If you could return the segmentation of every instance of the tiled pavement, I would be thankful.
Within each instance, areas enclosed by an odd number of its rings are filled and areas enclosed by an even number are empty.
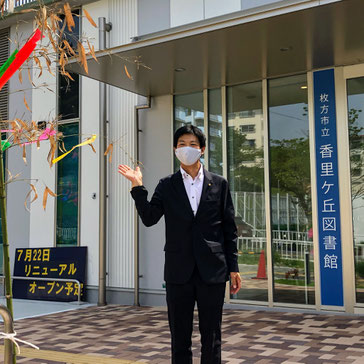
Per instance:
[[[22,347],[24,357],[18,357],[17,363],[58,364],[62,363],[109,364],[140,362],[155,364],[170,364],[170,340],[166,310],[162,308],[118,306],[111,305],[104,307],[92,307],[34,318],[19,320],[14,324],[20,338],[32,342],[41,348],[40,352]],[[332,315],[252,310],[235,310],[225,309],[223,319],[223,364],[253,363],[258,364],[281,363],[287,364],[302,363],[358,363],[364,364],[364,316]],[[196,319],[193,340],[194,363],[199,363],[199,335]]]

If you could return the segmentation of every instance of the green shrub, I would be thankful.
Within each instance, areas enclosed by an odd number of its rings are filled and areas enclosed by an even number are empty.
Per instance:
[[[356,272],[359,277],[364,278],[364,261],[359,261],[361,262],[356,263]]]

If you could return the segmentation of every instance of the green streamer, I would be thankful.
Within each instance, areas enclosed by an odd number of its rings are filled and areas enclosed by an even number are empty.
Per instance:
[[[10,65],[14,60],[18,52],[17,48],[8,59],[0,68],[0,77],[4,76],[3,75]]]
[[[2,151],[4,151],[10,147],[11,145],[12,144],[7,141],[9,140],[2,140],[1,143],[1,147]]]

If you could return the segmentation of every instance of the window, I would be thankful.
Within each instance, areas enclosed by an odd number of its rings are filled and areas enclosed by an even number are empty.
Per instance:
[[[78,245],[79,219],[79,150],[75,149],[71,154],[57,163],[56,168],[57,172],[56,189],[57,193],[56,208],[56,246],[74,246]],[[57,129],[63,133],[63,139],[64,147],[67,151],[79,142],[80,127],[79,122],[80,97],[79,75],[75,74],[71,74],[73,81],[63,76],[58,71],[58,114],[61,120]],[[65,28],[64,36],[73,48],[77,48],[77,41],[80,35],[80,26],[79,17],[74,15],[75,27],[71,33]],[[78,10],[72,13],[79,14]]]
[[[239,112],[239,117],[242,118],[251,118],[255,116],[254,110],[247,110]]]
[[[66,120],[79,118],[79,110],[80,106],[79,104],[80,96],[79,98],[80,87],[79,82],[80,78],[79,74],[71,73],[71,77],[75,80],[73,81],[66,77],[62,75],[58,71],[58,113],[60,116],[61,120]],[[79,10],[75,10],[71,12],[76,15],[74,17],[75,27],[72,32],[69,32],[67,26],[65,29],[63,35],[63,39],[67,40],[73,49],[77,50],[77,46],[80,35],[80,23],[78,13],[79,15]]]
[[[234,298],[238,299],[260,301],[268,301],[268,285],[267,280],[253,280],[252,277],[257,276],[259,271],[260,278],[265,278],[266,266],[266,235],[265,212],[264,179],[263,146],[264,139],[262,93],[262,86],[261,82],[227,87],[227,127],[228,131],[227,139],[228,179],[235,210],[235,219],[238,230],[238,260],[240,269],[242,273],[243,287]],[[247,134],[253,129],[257,139],[248,139]],[[254,127],[259,124],[259,128]]]
[[[270,80],[268,84],[269,110],[269,146],[270,162],[272,247],[273,258],[274,302],[315,304],[314,275],[312,229],[312,211],[310,187],[311,187],[309,141],[309,126],[307,108],[307,89],[301,88],[307,84],[306,74]]]
[[[1,66],[5,63],[9,56],[10,47],[9,44],[9,29],[7,28],[5,29],[1,29],[0,32],[0,66]],[[8,120],[8,107],[9,101],[8,88],[8,83],[6,83],[0,92],[0,120]]]
[[[243,133],[255,133],[255,126],[254,124],[250,124],[248,125],[240,125],[240,132]]]
[[[363,281],[364,279],[364,205],[364,117],[363,113],[364,107],[364,77],[359,78],[355,78],[347,80],[348,106],[349,140],[351,175],[351,193],[352,205],[353,227],[355,261],[356,303],[364,303]]]
[[[79,192],[78,188],[79,182],[79,150],[77,147],[71,154],[57,163],[57,215],[56,238],[57,246],[64,246],[77,245],[78,237],[78,202]],[[64,137],[64,145],[66,150],[70,149],[79,142],[79,122],[74,123],[68,123],[59,126],[59,131],[63,133]]]
[[[209,114],[208,140],[209,142],[208,148],[209,166],[209,171],[221,175],[223,174],[223,170],[222,145],[222,113],[221,90],[219,89],[215,89],[213,90],[209,90],[208,94]]]
[[[184,95],[176,95],[174,98],[174,131],[183,126],[189,124],[199,127],[205,133],[204,126],[204,113],[203,92],[198,92]],[[180,164],[177,158],[174,156],[174,168],[176,172],[179,168]],[[201,158],[202,163],[204,163],[204,157]]]
[[[9,29],[0,29],[0,67],[5,63],[9,56],[10,51],[9,36]],[[4,120],[8,120],[8,110],[9,100],[8,83],[6,83],[0,92],[0,121]],[[3,242],[2,236],[1,223],[0,224],[0,272],[2,275],[3,267],[3,250],[2,246]],[[4,168],[6,161],[6,151],[3,155]],[[1,134],[1,139],[6,139],[6,134]]]

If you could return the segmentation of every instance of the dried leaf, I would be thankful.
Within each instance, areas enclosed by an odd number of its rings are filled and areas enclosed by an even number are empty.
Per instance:
[[[59,149],[62,153],[66,153],[67,151],[64,144],[64,141],[60,141],[59,144]]]
[[[38,10],[34,9],[26,9],[18,11],[18,13],[22,13],[20,14],[26,13],[35,12]]]
[[[76,56],[76,53],[75,52],[69,43],[65,38],[63,41],[63,42],[69,52],[74,56]]]
[[[48,193],[53,197],[57,197],[57,195],[48,188]]]
[[[78,42],[78,54],[79,60],[81,64],[84,68],[85,71],[88,75],[88,68],[87,61],[86,57],[85,50],[81,42]]]
[[[22,84],[23,80],[22,75],[22,68],[19,68],[18,73],[19,82]]]
[[[28,72],[28,78],[30,82],[33,86],[34,87],[36,88],[36,86],[33,81],[32,78],[29,66],[27,70]]]
[[[46,210],[46,207],[48,195],[48,187],[46,187],[44,191],[43,198],[43,209]]]
[[[73,81],[74,81],[74,80],[70,74],[68,73],[70,72],[65,71],[64,70],[62,74],[67,77]]]
[[[106,150],[104,154],[104,156],[107,156],[109,153],[109,162],[110,164],[112,160],[113,148],[113,143],[110,143]]]
[[[48,37],[51,43],[53,49],[55,53],[58,53],[58,49],[56,43],[53,38],[52,33],[50,29],[48,29]]]
[[[124,66],[125,72],[128,78],[132,80],[133,80],[132,76],[130,75],[126,66],[125,64]]]
[[[67,4],[64,4],[64,12],[67,25],[69,31],[71,32],[73,27],[75,27],[75,23],[73,17],[69,3],[65,3]]]
[[[88,39],[87,38],[87,42],[89,49],[91,55],[98,64],[99,62],[96,57],[94,49],[94,46],[90,44]]]
[[[52,161],[54,158],[56,150],[56,144],[52,135],[49,139],[51,146],[50,150],[47,157],[47,160],[51,168],[53,167]]]
[[[30,184],[31,187],[34,192],[35,196],[33,198],[30,203],[33,203],[38,197],[37,191],[34,185],[32,184]]]
[[[30,212],[30,210],[27,206],[27,200],[31,193],[32,192],[34,192],[34,196],[32,200],[31,199],[30,204],[34,202],[38,197],[38,195],[36,189],[34,185],[30,183],[31,189],[27,194],[25,198],[24,205],[26,209],[26,210]]]
[[[0,0],[0,10],[3,15],[4,10],[5,0]]]
[[[25,95],[24,96],[24,102],[25,106],[30,113],[31,111],[31,110],[26,100]]]
[[[93,145],[94,144],[89,144],[89,145],[92,149],[95,154],[96,152],[96,151]]]
[[[24,163],[27,165],[26,154],[26,149],[24,144],[23,147],[23,157],[22,155]]]
[[[83,8],[84,9],[82,9],[86,17],[90,23],[90,24],[96,28],[97,28],[97,25],[96,24],[90,15],[87,11],[87,10]]]
[[[40,68],[40,72],[38,76],[38,78],[40,78],[42,74],[42,68],[41,63],[38,57],[34,56],[34,59],[36,63],[39,67]]]

